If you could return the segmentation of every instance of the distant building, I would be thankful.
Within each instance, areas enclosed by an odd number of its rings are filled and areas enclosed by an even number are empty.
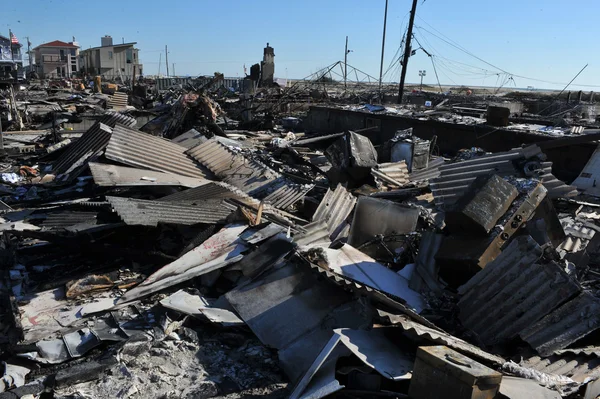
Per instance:
[[[136,42],[117,44],[113,44],[113,40],[111,36],[105,36],[101,38],[101,46],[83,50],[80,53],[80,62],[83,72],[92,76],[99,75],[108,80],[121,80],[126,81],[131,79],[134,73],[135,66],[135,75],[139,76],[143,74],[143,67],[139,60],[139,49],[135,48]]]
[[[24,73],[21,49],[22,45],[14,42],[11,47],[11,40],[7,37],[0,35],[0,81],[5,81],[24,80]]]
[[[79,71],[79,47],[76,42],[65,42],[57,40],[37,46],[33,50],[35,57],[35,70],[40,77],[44,79],[69,78],[75,77]]]
[[[263,61],[261,63],[261,84],[264,86],[269,86],[273,84],[275,67],[274,58],[275,56],[273,48],[269,46],[268,42],[267,45],[264,49]]]

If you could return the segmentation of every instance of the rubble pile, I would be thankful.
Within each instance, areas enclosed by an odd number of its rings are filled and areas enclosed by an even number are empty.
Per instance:
[[[597,346],[600,321],[599,202],[593,198],[595,184],[569,186],[555,177],[542,147],[533,144],[494,154],[475,147],[444,157],[436,152],[436,139],[424,140],[404,129],[382,145],[373,145],[373,128],[327,135],[303,133],[297,118],[275,118],[269,131],[243,130],[227,116],[224,95],[197,87],[169,91],[158,101],[134,100],[152,106],[152,119],[141,125],[132,109],[107,110],[92,103],[103,94],[85,96],[86,109],[97,112],[89,126],[77,136],[59,129],[66,105],[50,106],[51,124],[20,141],[16,132],[6,135],[14,149],[2,165],[0,192],[1,231],[0,394],[1,398],[132,398],[265,397],[319,398],[334,394],[344,397],[405,397],[592,398],[600,394],[600,350]],[[71,118],[81,118],[81,96],[72,107]],[[580,179],[590,179],[595,172],[591,159]],[[23,123],[48,123],[44,118],[28,114]],[[116,93],[106,99],[108,104],[123,104]]]

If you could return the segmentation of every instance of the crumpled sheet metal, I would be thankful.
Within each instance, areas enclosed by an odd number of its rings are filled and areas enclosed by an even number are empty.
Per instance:
[[[258,161],[249,159],[240,153],[236,153],[213,138],[187,151],[187,153],[225,182],[234,186],[255,198],[262,200],[277,208],[284,209],[292,205],[305,196],[314,186],[309,184],[296,184]]]
[[[555,262],[544,264],[538,263],[542,250],[530,236],[524,236],[517,238],[493,261],[475,275],[469,282],[459,289],[463,295],[458,304],[460,311],[459,317],[463,325],[476,333],[483,342],[489,345],[513,338],[532,326],[554,309],[581,291],[581,287]]]
[[[224,326],[240,326],[245,324],[232,310],[217,306],[214,301],[210,301],[203,297],[198,295],[193,295],[181,290],[160,301],[160,304],[166,308],[190,315],[197,318],[205,318],[214,323],[220,324]]]
[[[506,360],[501,357],[484,351],[478,347],[442,331],[430,328],[415,321],[404,315],[395,315],[381,310],[377,310],[379,317],[387,320],[392,324],[401,327],[409,337],[415,340],[424,340],[434,344],[445,345],[466,355],[497,366],[501,366]]]
[[[405,278],[389,269],[350,245],[344,244],[339,250],[321,247],[327,262],[328,269],[333,272],[358,282],[393,297],[401,298],[418,313],[422,312],[427,306],[423,297],[418,293],[409,288],[409,283]]]
[[[119,125],[116,125],[110,138],[105,154],[107,158],[131,166],[196,178],[211,178],[211,173],[185,154],[186,149],[176,144],[164,139],[157,137]]]
[[[249,248],[239,237],[248,226],[234,224],[225,227],[196,248],[188,252],[178,259],[166,265],[151,275],[139,285],[128,291],[119,299],[120,303],[130,302],[158,291],[194,278],[243,259],[241,254]]]
[[[312,218],[313,222],[324,221],[327,225],[327,229],[329,233],[329,239],[334,240],[348,223],[346,223],[346,219],[353,210],[357,200],[354,196],[345,189],[342,185],[338,184],[335,190],[328,189],[328,190],[316,210]]]
[[[538,322],[520,333],[521,338],[530,344],[537,352],[543,356],[548,356],[558,350],[563,349],[580,339],[600,328],[600,300],[586,290],[575,298],[567,302],[550,313]]]
[[[189,204],[185,203],[177,203],[169,202],[107,196],[106,198],[113,209],[126,224],[131,225],[156,226],[160,223],[168,223],[186,225],[192,225],[200,223],[212,224],[224,222],[232,212],[232,210],[222,205],[220,200],[212,200],[198,201]]]
[[[411,307],[406,305],[405,301],[401,298],[393,297],[388,294],[383,293],[359,282],[311,263],[307,260],[302,258],[305,262],[309,263],[313,272],[318,273],[326,277],[333,283],[340,287],[357,295],[369,297],[374,301],[382,304],[400,312],[428,327],[442,331],[434,324],[414,311]]]
[[[105,148],[109,141],[111,136],[111,130],[101,128],[101,124],[105,125],[109,128],[113,128],[117,123],[130,128],[136,126],[136,119],[127,115],[110,112],[103,116],[91,127],[74,143],[69,146],[53,165],[53,173],[57,175],[66,173],[75,163],[83,164],[81,159],[97,153]]]
[[[335,373],[331,373],[327,376],[320,376],[322,367],[326,368],[330,363],[334,364],[342,356],[354,355],[367,366],[376,371],[385,378],[395,381],[411,379],[414,360],[412,356],[402,351],[386,334],[387,327],[367,331],[342,328],[334,330],[334,334],[295,387],[289,399],[306,398],[322,398],[343,388],[335,378]]]
[[[392,235],[407,234],[415,231],[419,215],[419,209],[409,207],[387,200],[369,197],[360,197],[356,206],[348,240],[349,244],[358,247],[370,241],[376,236],[381,235],[385,236]]]

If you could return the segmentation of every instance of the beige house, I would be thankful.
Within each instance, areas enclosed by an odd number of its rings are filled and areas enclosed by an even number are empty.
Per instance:
[[[136,42],[118,44],[114,44],[111,36],[105,36],[101,38],[101,46],[82,50],[80,54],[80,63],[85,74],[93,75],[100,75],[104,78],[110,80],[115,80],[130,81],[134,74],[138,76],[143,75],[143,66],[140,62],[139,57],[139,49],[135,48]]]
[[[35,57],[35,71],[39,74],[41,78],[68,78],[75,77],[79,70],[79,46],[74,42],[65,42],[57,40],[37,46],[33,50]]]

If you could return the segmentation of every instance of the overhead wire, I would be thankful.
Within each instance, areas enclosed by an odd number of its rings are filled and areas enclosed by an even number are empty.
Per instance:
[[[489,66],[502,72],[510,76],[519,78],[531,81],[556,85],[565,85],[566,83],[545,80],[512,73],[488,62],[477,56],[438,30],[418,15],[416,17],[421,21],[439,34],[434,33],[427,29],[421,26],[421,27],[415,25],[415,28],[422,30],[426,32],[453,47],[478,60]],[[581,84],[577,84],[573,86],[595,88],[600,87],[600,85]]]

